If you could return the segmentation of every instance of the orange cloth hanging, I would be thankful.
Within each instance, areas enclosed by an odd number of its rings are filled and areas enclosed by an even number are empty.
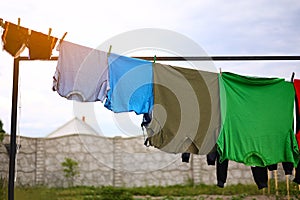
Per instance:
[[[41,60],[50,59],[50,56],[51,58],[53,48],[54,48],[57,41],[57,38],[38,32],[32,30],[28,40],[27,46],[29,50],[29,58],[32,59]]]
[[[28,38],[28,29],[9,22],[6,22],[5,25],[5,29],[2,35],[3,47],[4,51],[5,50],[14,57],[18,57],[23,51],[25,49]]]

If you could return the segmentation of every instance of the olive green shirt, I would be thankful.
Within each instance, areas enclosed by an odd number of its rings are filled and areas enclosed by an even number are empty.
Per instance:
[[[193,69],[183,68],[155,63],[153,64],[154,100],[154,107],[152,113],[152,119],[150,123],[147,127],[147,132],[150,144],[151,145],[163,151],[173,153],[180,153],[187,152],[204,155],[209,153],[215,145],[219,133],[220,121],[220,103],[218,77],[217,73],[202,71]]]

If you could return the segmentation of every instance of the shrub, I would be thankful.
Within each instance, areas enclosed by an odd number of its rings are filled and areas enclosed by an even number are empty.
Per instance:
[[[0,121],[0,142],[1,144],[3,140],[5,135],[5,131],[3,129],[3,124],[1,120]]]
[[[80,174],[78,165],[80,164],[76,161],[70,158],[65,158],[65,161],[61,163],[61,164],[63,168],[65,178],[68,180],[68,185],[69,187],[73,187],[74,183],[75,177]]]

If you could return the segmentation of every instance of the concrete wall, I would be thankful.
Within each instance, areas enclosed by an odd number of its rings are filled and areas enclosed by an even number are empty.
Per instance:
[[[192,155],[188,164],[181,161],[181,154],[168,154],[152,147],[147,147],[143,146],[144,140],[143,136],[128,138],[123,138],[119,137],[109,138],[100,136],[86,135],[72,135],[54,138],[34,138],[20,137],[21,147],[17,157],[17,180],[16,185],[23,186],[28,186],[43,185],[51,187],[68,187],[68,182],[64,176],[61,164],[67,156],[79,162],[80,175],[75,180],[75,185],[98,186],[124,186],[128,187],[158,185],[164,186],[168,185],[193,183],[216,184],[216,170],[215,166],[208,166],[206,162],[206,156],[196,155]],[[229,161],[227,184],[248,183],[254,183],[250,167],[235,162]],[[5,146],[0,144],[0,175],[3,177],[8,175],[9,158]],[[279,179],[284,180],[284,175],[280,164],[279,167]],[[9,137],[5,137],[4,143],[9,143]]]

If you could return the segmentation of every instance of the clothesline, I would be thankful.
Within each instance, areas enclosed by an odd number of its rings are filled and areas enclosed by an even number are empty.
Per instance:
[[[186,56],[182,57],[174,56],[166,56],[156,57],[156,60],[161,61],[273,61],[295,61],[299,60],[300,62],[300,56],[291,56],[285,55],[287,56],[281,55],[277,55],[279,56]],[[146,60],[154,60],[154,55],[153,57],[149,56],[133,56],[133,58],[136,58]],[[31,61],[36,59],[31,59],[25,56],[22,56],[14,59],[21,61]],[[54,60],[52,61],[54,61],[58,60],[58,56],[53,56],[55,57],[51,57],[48,61]]]

